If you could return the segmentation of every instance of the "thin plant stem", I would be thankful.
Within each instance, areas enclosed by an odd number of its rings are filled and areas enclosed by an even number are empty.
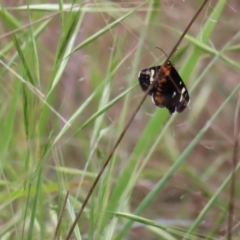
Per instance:
[[[232,234],[233,224],[234,214],[235,206],[234,208],[235,193],[236,173],[236,168],[238,163],[239,143],[239,123],[240,115],[239,117],[240,111],[240,101],[239,99],[237,106],[235,116],[234,136],[234,145],[232,161],[232,172],[230,188],[230,193],[228,213],[227,239],[230,240],[232,239]]]

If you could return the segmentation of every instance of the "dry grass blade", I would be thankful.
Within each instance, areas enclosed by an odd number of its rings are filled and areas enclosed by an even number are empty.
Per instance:
[[[66,205],[69,194],[69,192],[68,190],[65,196],[62,208],[60,214],[58,222],[55,230],[54,233],[52,240],[55,240],[57,237],[58,232],[60,227],[61,221],[63,217],[63,215]]]
[[[69,240],[76,225],[79,219],[93,192],[97,184],[103,173],[110,161],[115,151],[120,143],[126,132],[136,115],[149,93],[153,87],[154,86],[155,78],[154,80],[145,93],[143,97],[125,126],[122,132],[118,138],[111,151],[108,157],[92,185],[78,213],[70,229],[66,238],[66,240]],[[205,0],[199,9],[193,17],[184,31],[175,45],[172,49],[171,53],[169,55],[166,59],[160,70],[159,69],[158,77],[160,76],[161,78],[162,70],[162,69],[166,64],[176,50],[178,46],[186,34],[197,17],[204,7],[208,1],[209,0]]]
[[[17,73],[1,60],[0,59],[0,64],[1,64],[12,73],[24,84],[37,96],[40,100],[41,101],[59,118],[62,122],[69,126],[71,126],[70,125],[67,119],[66,119],[62,116],[49,104],[47,102],[45,98],[45,96],[40,90],[24,79]]]
[[[234,136],[234,145],[232,161],[232,175],[230,187],[230,197],[229,201],[228,218],[227,235],[227,239],[230,240],[232,239],[233,219],[234,219],[234,205],[235,193],[236,173],[236,168],[238,163],[239,143],[240,125],[239,127],[240,113],[240,100],[238,100],[238,104],[237,104],[235,117]]]

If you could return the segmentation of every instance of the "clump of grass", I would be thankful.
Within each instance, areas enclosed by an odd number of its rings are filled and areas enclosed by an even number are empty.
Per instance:
[[[60,2],[57,4],[40,3],[11,8],[1,7],[0,14],[2,20],[1,37],[1,92],[0,125],[1,133],[0,150],[2,185],[1,191],[2,225],[0,236],[6,239],[49,239],[53,237],[59,217],[62,213],[58,236],[65,238],[95,178],[102,166],[110,150],[142,96],[140,89],[136,87],[138,71],[155,63],[162,64],[153,49],[157,46],[168,50],[173,46],[189,19],[180,22],[174,21],[174,16],[182,17],[181,7],[186,7],[194,13],[198,7],[193,3],[177,3],[171,8],[158,1],[125,7],[119,3],[102,2],[93,4],[79,3],[74,6]],[[212,130],[211,125],[216,124],[231,138],[231,128],[234,122],[234,114],[236,94],[240,89],[237,81],[231,80],[238,76],[239,64],[232,52],[240,49],[236,44],[240,32],[236,32],[219,42],[215,28],[224,26],[221,21],[229,14],[223,11],[226,6],[226,1],[220,1],[214,6],[208,5],[208,10],[196,21],[194,30],[197,34],[189,33],[172,60],[190,90],[191,110],[170,118],[165,109],[157,109],[147,100],[131,125],[106,171],[102,177],[74,231],[74,239],[128,239],[133,231],[136,235],[136,239],[146,239],[152,236],[164,239],[198,239],[200,234],[206,239],[218,238],[220,229],[226,224],[228,209],[225,199],[229,193],[225,190],[230,181],[232,170],[227,161],[233,149],[224,142],[224,151],[218,146],[220,133]],[[205,204],[190,203],[195,191],[201,192],[203,196],[198,199]],[[212,140],[212,150],[204,147],[204,140]],[[67,190],[69,194],[65,211],[62,211]],[[136,228],[135,222],[141,222],[141,228]],[[167,194],[174,189],[175,195]],[[213,225],[209,223],[212,219],[216,220]],[[174,204],[169,200],[163,199],[174,199]],[[170,13],[176,14],[169,18]]]

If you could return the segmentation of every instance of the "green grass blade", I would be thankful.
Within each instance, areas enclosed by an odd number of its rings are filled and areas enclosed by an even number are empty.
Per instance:
[[[42,170],[40,169],[38,173],[37,184],[36,191],[34,199],[33,206],[31,210],[32,210],[31,213],[31,217],[30,221],[28,234],[27,239],[29,240],[33,239],[33,232],[34,226],[34,222],[36,218],[36,213],[37,209],[38,201],[40,194],[41,188],[41,184]],[[30,185],[31,187],[31,184]]]
[[[214,10],[207,19],[203,27],[202,28],[200,33],[198,37],[202,42],[206,44],[209,40],[214,28],[220,17],[225,5],[227,1],[225,0],[220,0],[214,8]],[[197,47],[193,47],[191,51],[188,55],[180,70],[180,73],[183,79],[187,80],[190,78],[191,74],[197,63],[202,54],[200,49]]]
[[[2,127],[3,125],[1,132],[2,139],[4,139],[4,141],[0,141],[1,145],[1,152],[5,154],[8,148],[14,132],[14,122],[16,114],[16,110],[18,106],[19,96],[21,87],[21,83],[19,82],[15,82],[14,85],[14,92],[13,92],[11,104],[9,109],[8,116],[6,122],[2,123]],[[4,157],[2,156],[3,158],[1,159],[4,159]],[[2,164],[4,163],[2,160]]]
[[[2,19],[7,26],[11,29],[15,29],[19,27],[20,27],[21,23],[20,25],[19,21],[4,8],[0,6],[0,18],[2,18]]]
[[[66,34],[63,35],[61,39],[61,43],[59,46],[58,52],[56,58],[55,67],[53,68],[57,70],[53,72],[53,80],[51,81],[51,85],[50,85],[47,97],[50,95],[60,80],[61,77],[63,73],[68,62],[67,56],[69,55],[72,50],[79,31],[81,25],[85,14],[81,14],[81,10],[79,7],[79,10],[77,14],[71,19],[69,21],[66,25],[65,28],[67,28]]]

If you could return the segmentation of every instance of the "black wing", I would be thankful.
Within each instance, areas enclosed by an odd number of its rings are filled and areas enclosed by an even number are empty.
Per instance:
[[[170,114],[174,113],[175,111],[182,112],[188,105],[190,101],[189,95],[186,87],[180,76],[174,66],[169,62],[163,70],[164,75],[162,78],[156,79],[155,85],[148,95],[152,95],[152,100],[155,105],[159,107],[165,107],[169,110]],[[160,70],[161,66],[155,66],[150,68],[142,70],[139,75],[139,83],[143,91],[146,91],[154,79],[156,75]]]
[[[155,78],[156,75],[159,71],[161,66],[156,66],[154,67],[148,68],[141,71],[140,72],[138,78],[140,86],[144,92],[146,91],[152,82]],[[149,93],[149,95],[152,95],[152,93],[154,90],[152,89]]]
[[[170,66],[171,64],[170,73],[168,77],[171,82],[174,86],[174,91],[176,94],[173,93],[172,97],[173,96],[176,108],[175,108],[178,113],[182,112],[189,104],[190,103],[190,99],[188,91],[182,79],[178,73],[175,67],[169,62]],[[175,98],[176,95],[176,100]]]

